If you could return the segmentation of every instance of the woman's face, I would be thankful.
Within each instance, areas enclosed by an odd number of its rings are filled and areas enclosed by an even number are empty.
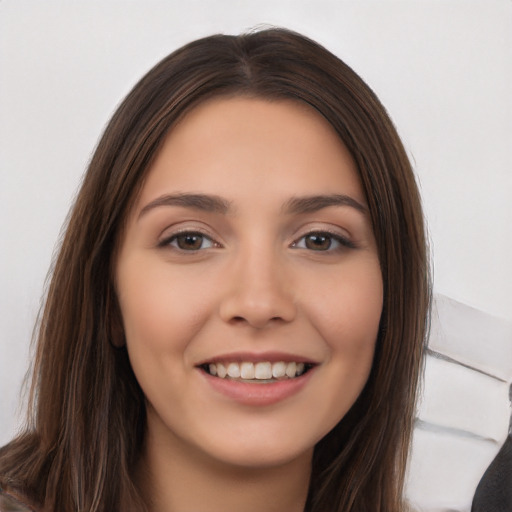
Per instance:
[[[128,222],[117,263],[116,282],[130,360],[137,379],[147,399],[148,437],[159,449],[205,456],[234,466],[267,467],[310,456],[315,444],[341,420],[359,395],[370,372],[382,307],[382,283],[376,245],[362,187],[352,158],[327,121],[305,104],[247,98],[222,98],[199,105],[172,129],[152,166]]]

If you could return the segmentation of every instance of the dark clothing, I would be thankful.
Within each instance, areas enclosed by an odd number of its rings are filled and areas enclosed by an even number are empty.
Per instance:
[[[487,469],[477,487],[473,500],[471,512],[512,512],[512,434],[511,434]]]

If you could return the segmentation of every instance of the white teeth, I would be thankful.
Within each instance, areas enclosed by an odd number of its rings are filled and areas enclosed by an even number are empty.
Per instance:
[[[250,362],[245,362],[241,364],[241,369],[240,373],[242,379],[254,379],[255,377],[255,371],[254,364]]]
[[[239,378],[240,376],[240,365],[236,363],[230,363],[228,366],[227,371],[227,375],[232,378]]]
[[[221,378],[225,378],[227,374],[226,368],[225,368],[223,364],[219,363],[216,365],[217,375],[217,376]]]
[[[260,362],[256,363],[248,362],[231,362],[227,364],[219,363],[210,363],[207,368],[210,375],[222,378],[228,377],[233,379],[254,380],[262,380],[282,379],[298,377],[304,373],[307,366],[303,363],[290,362],[288,363],[281,361],[276,363],[266,362]]]
[[[272,376],[275,378],[280,378],[285,376],[286,374],[286,367],[287,367],[286,363],[282,362],[277,362],[272,365]]]
[[[270,362],[258,362],[255,366],[255,378],[261,380],[267,380],[272,378],[272,366]]]
[[[297,368],[296,367],[296,363],[292,362],[290,364],[289,362],[286,368],[286,375],[291,378],[295,376]]]

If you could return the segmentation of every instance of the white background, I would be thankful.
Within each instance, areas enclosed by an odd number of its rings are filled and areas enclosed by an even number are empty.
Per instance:
[[[28,363],[29,342],[46,275],[59,232],[89,158],[102,129],[123,96],[150,67],[175,48],[195,38],[219,32],[238,33],[263,23],[288,27],[314,38],[347,62],[369,83],[389,110],[410,155],[420,183],[432,245],[436,291],[492,315],[512,321],[512,0],[410,0],[406,1],[280,0],[96,1],[92,0],[40,1],[0,0],[0,446],[15,433],[20,388]]]

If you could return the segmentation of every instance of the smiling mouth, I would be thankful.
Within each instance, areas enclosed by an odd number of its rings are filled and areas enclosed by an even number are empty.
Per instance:
[[[223,379],[235,380],[240,382],[255,383],[269,383],[286,380],[294,379],[303,375],[313,368],[313,363],[293,362],[286,362],[282,361],[276,362],[263,362],[252,363],[254,362],[242,362],[206,363],[200,366],[205,372],[211,376]]]

